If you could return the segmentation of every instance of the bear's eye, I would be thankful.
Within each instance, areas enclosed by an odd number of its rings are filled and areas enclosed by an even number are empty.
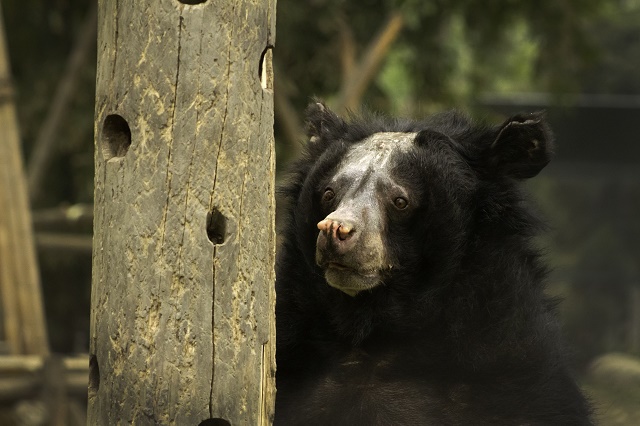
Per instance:
[[[322,197],[322,201],[324,202],[328,202],[332,200],[335,196],[335,194],[333,190],[331,188],[327,188],[324,193]]]
[[[408,201],[405,198],[401,197],[396,197],[394,201],[394,205],[397,209],[401,210],[405,209],[408,205]]]

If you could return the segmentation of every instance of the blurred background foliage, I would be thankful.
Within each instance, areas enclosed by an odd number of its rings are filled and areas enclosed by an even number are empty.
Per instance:
[[[560,308],[575,355],[576,367],[582,372],[596,356],[613,351],[640,354],[640,145],[634,123],[640,122],[640,0],[358,0],[277,0],[276,87],[276,144],[279,170],[296,156],[304,139],[303,111],[312,96],[322,97],[336,110],[367,108],[393,115],[418,116],[446,108],[459,108],[475,116],[500,121],[504,115],[521,110],[546,109],[558,139],[558,158],[540,177],[527,184],[550,225],[550,233],[541,239],[554,270],[550,278],[550,291],[566,299]],[[28,160],[35,142],[92,2],[86,0],[2,0],[25,156]],[[78,76],[71,103],[55,136],[56,144],[39,197],[31,202],[36,213],[69,206],[93,203],[93,121],[95,81],[95,50]],[[87,351],[91,260],[89,251],[38,247],[52,347],[59,352]],[[85,221],[54,225],[36,222],[37,232],[56,230],[77,235],[89,235],[92,226]]]

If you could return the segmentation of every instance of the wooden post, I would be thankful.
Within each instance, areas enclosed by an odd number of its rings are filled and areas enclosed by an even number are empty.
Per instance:
[[[7,340],[12,354],[48,355],[48,343],[33,234],[27,191],[26,179],[20,146],[20,141],[9,68],[8,54],[5,40],[3,18],[0,10],[0,210],[0,296],[4,323],[3,338]]]
[[[141,425],[254,425],[271,423],[274,401],[274,260],[275,256],[273,110],[271,51],[275,34],[275,0],[178,1],[174,0],[99,1],[97,89],[96,100],[95,202],[88,425],[136,424]]]
[[[635,355],[640,355],[640,284],[633,282],[628,288],[630,293],[629,298],[629,303],[628,338],[627,351]]]

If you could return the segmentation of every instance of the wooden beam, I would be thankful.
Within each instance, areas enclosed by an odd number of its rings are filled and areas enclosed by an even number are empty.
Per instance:
[[[5,403],[23,399],[36,398],[40,396],[45,379],[44,367],[48,357],[28,356],[0,356],[0,402]],[[69,395],[75,398],[81,397],[86,395],[88,379],[88,355],[62,358],[58,365],[62,367],[64,383],[58,384],[64,388]]]
[[[93,218],[93,204],[73,204],[75,205],[63,206],[32,211],[33,228],[40,229],[46,228],[51,229],[69,228],[71,227],[83,228],[88,226],[91,229]]]
[[[38,249],[43,250],[63,250],[69,252],[76,252],[88,254],[91,254],[92,250],[92,235],[65,234],[61,233],[53,233],[39,232],[35,234],[35,239]]]

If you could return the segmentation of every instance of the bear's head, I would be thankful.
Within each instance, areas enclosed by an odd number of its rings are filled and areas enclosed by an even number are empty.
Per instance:
[[[307,123],[310,140],[306,156],[297,166],[292,191],[295,195],[293,213],[298,243],[308,264],[323,275],[328,285],[352,296],[387,287],[415,286],[417,280],[425,285],[459,268],[469,250],[481,250],[485,240],[521,231],[524,215],[517,213],[519,200],[516,184],[518,180],[533,177],[549,162],[552,148],[551,136],[542,114],[517,115],[496,127],[475,124],[459,113],[443,113],[422,122],[390,120],[379,117],[353,118],[349,121],[342,119],[319,101],[307,108]]]

